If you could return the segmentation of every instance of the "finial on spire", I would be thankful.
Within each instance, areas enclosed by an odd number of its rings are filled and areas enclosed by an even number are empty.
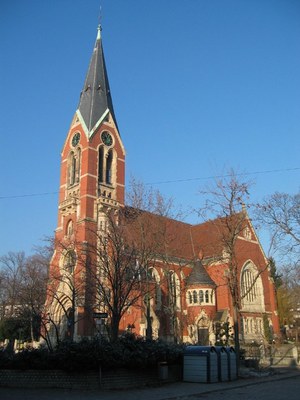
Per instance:
[[[101,34],[102,28],[100,24],[99,23],[97,30],[98,31],[97,34],[97,40],[100,40],[101,38]]]
[[[100,40],[101,38],[101,34],[102,28],[101,24],[102,16],[102,6],[100,5],[99,11],[99,15],[98,19],[99,21],[97,31],[98,29],[97,36],[97,40]]]
[[[198,254],[198,258],[199,260],[203,260],[204,254],[202,249],[200,249]]]
[[[247,211],[247,207],[245,203],[243,201],[242,206],[242,212],[246,213]]]

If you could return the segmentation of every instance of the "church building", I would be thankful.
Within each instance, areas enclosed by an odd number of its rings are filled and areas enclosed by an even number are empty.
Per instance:
[[[225,342],[232,336],[234,323],[234,312],[238,310],[239,337],[242,342],[261,341],[279,334],[279,328],[274,283],[268,267],[268,262],[245,208],[231,218],[239,228],[235,235],[234,252],[234,266],[230,260],[233,252],[224,245],[224,225],[222,218],[194,225],[125,205],[125,147],[119,131],[110,89],[102,45],[101,28],[98,27],[97,37],[80,97],[79,104],[74,116],[61,153],[61,169],[57,228],[55,232],[55,249],[50,265],[46,307],[45,333],[54,340],[90,338],[100,333],[106,336],[114,316],[114,309],[108,306],[117,302],[115,288],[104,265],[118,264],[119,271],[127,261],[127,277],[117,284],[132,283],[131,292],[124,295],[123,311],[118,314],[118,334],[130,331],[139,336],[206,345]],[[120,235],[121,227],[127,242],[121,246],[111,245],[112,229]],[[117,248],[119,259],[114,258]],[[115,242],[119,240],[115,233]]]

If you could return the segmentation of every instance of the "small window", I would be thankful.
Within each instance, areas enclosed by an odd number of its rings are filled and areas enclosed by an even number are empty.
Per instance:
[[[104,166],[104,149],[102,145],[99,149],[98,156],[98,183],[102,183],[104,178],[103,174]]]
[[[248,240],[251,240],[251,231],[248,226],[244,229],[243,234],[244,238]]]
[[[112,168],[113,154],[111,149],[108,153],[106,163],[106,182],[107,184],[111,184],[112,182]]]
[[[198,300],[197,292],[195,289],[193,292],[193,303],[196,304]]]
[[[207,289],[205,292],[205,303],[209,303],[209,293]]]
[[[75,185],[75,184],[79,183],[80,179],[80,171],[81,155],[81,151],[79,147],[76,152],[72,151],[69,156],[68,163],[68,185],[71,186]]]
[[[204,297],[203,290],[200,290],[199,293],[199,300],[200,304],[204,302]]]
[[[72,186],[75,182],[76,176],[76,159],[74,155],[73,155],[71,163],[71,184]]]
[[[77,151],[77,156],[75,175],[75,179],[76,183],[79,183],[80,179],[80,175],[81,159],[81,150],[79,147]]]
[[[70,220],[67,225],[66,231],[66,235],[70,238],[72,236],[73,232],[73,222],[74,221]]]

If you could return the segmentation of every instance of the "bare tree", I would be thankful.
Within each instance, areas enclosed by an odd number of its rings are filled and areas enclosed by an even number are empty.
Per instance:
[[[264,199],[263,203],[258,205],[257,214],[258,219],[264,226],[268,228],[271,234],[271,240],[274,250],[280,252],[278,253],[290,262],[299,264],[300,258],[300,192],[293,195],[277,192],[272,195]]]
[[[211,221],[217,233],[217,240],[219,247],[216,251],[215,255],[225,262],[227,266],[226,276],[225,279],[231,295],[233,312],[234,338],[235,348],[238,362],[240,349],[239,336],[239,313],[241,306],[241,298],[248,293],[241,293],[239,281],[239,267],[236,248],[237,240],[245,228],[248,216],[245,207],[245,205],[249,197],[249,188],[252,182],[243,181],[239,180],[235,172],[231,169],[226,177],[216,180],[213,186],[201,191],[201,194],[205,196],[205,204],[199,211],[200,216],[215,218]],[[248,291],[252,289],[249,286]]]
[[[24,326],[24,330],[30,332],[31,341],[37,340],[39,335],[39,328],[40,318],[45,300],[47,272],[48,269],[49,255],[44,248],[39,248],[36,253],[29,257],[25,257],[25,253],[21,252],[15,253],[11,252],[0,258],[1,266],[0,274],[2,317],[14,319],[20,321],[20,326]]]
[[[143,182],[139,181],[132,177],[129,185],[130,189],[126,195],[127,205],[140,210],[146,211],[162,216],[174,218],[179,218],[182,213],[181,209],[176,209],[172,198],[165,198],[159,190],[155,190],[150,186],[146,186]]]
[[[296,327],[296,337],[298,334],[299,319],[300,293],[300,283],[299,270],[298,265],[285,265],[281,267],[280,284],[276,291],[277,295],[278,310],[280,325],[284,330],[292,326]]]
[[[160,281],[160,285],[166,284],[168,295],[164,305],[164,309],[170,317],[170,322],[175,339],[180,336],[177,315],[178,290],[175,290],[178,284],[174,281],[175,275],[170,272],[170,257],[174,256],[172,243],[173,243],[176,235],[176,231],[168,229],[170,224],[173,225],[171,219],[183,219],[184,215],[182,209],[176,207],[172,198],[165,197],[159,190],[154,190],[151,186],[146,188],[145,184],[132,178],[129,186],[130,190],[127,194],[127,202],[132,208],[132,213],[136,215],[134,219],[135,243],[139,250],[139,259],[145,271],[146,294],[144,297],[144,312],[147,323],[146,335],[150,340],[153,335],[153,329],[152,327],[154,310],[152,305],[156,296],[156,291],[157,284],[153,275],[153,270],[159,263],[164,272],[163,277],[165,282]]]
[[[19,295],[20,299],[20,312],[24,315],[26,315],[30,322],[30,327],[31,341],[38,340],[40,320],[45,302],[46,296],[46,288],[48,272],[49,255],[46,255],[41,253],[37,253],[27,258],[23,272],[23,277]]]
[[[257,206],[256,217],[263,227],[269,230],[271,237],[271,246],[270,251],[276,254],[278,262],[280,263],[280,271],[282,280],[282,284],[277,292],[278,306],[281,325],[292,325],[300,305],[299,299],[300,287],[300,192],[294,194],[290,194],[277,192],[265,198],[263,202]]]
[[[13,316],[16,312],[16,308],[20,303],[20,290],[23,280],[23,272],[25,268],[26,261],[25,252],[10,252],[5,255],[0,257],[1,290],[2,314],[5,314],[7,316]]]
[[[127,206],[118,210],[108,210],[105,214],[105,221],[97,233],[97,240],[92,240],[98,245],[89,246],[89,258],[92,265],[89,270],[96,274],[96,279],[92,276],[89,282],[94,282],[97,299],[96,305],[98,309],[108,313],[110,325],[110,333],[112,340],[116,339],[118,334],[120,321],[125,312],[132,306],[139,307],[143,310],[146,320],[146,337],[151,339],[153,335],[152,321],[155,313],[155,308],[154,304],[158,289],[158,285],[155,279],[154,269],[159,264],[164,270],[168,262],[168,251],[170,236],[167,228],[168,218],[135,208]],[[159,197],[162,211],[164,202],[163,198]]]
[[[123,209],[117,211],[111,210],[106,213],[105,222],[97,233],[93,232],[96,237],[93,241],[96,245],[88,244],[88,250],[90,266],[89,271],[90,271],[89,286],[90,290],[95,293],[95,298],[94,309],[103,312],[107,312],[109,316],[110,330],[109,332],[111,340],[114,341],[118,338],[120,321],[125,312],[131,307],[137,305],[141,299],[141,293],[143,293],[144,267],[140,259],[138,249],[128,230],[128,214]]]
[[[63,340],[74,341],[75,328],[79,321],[85,317],[85,316],[78,312],[78,307],[85,307],[86,274],[85,263],[86,244],[78,243],[74,240],[63,243],[56,243],[56,251],[60,253],[60,258],[59,265],[53,265],[49,272],[47,290],[47,298],[42,321],[43,325],[42,335],[49,347],[52,348],[54,343],[58,344]]]

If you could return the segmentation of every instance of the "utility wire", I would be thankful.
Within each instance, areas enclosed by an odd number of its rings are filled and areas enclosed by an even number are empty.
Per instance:
[[[181,179],[161,181],[151,182],[145,183],[145,185],[158,185],[174,183],[179,183],[195,181],[214,179],[226,178],[231,176],[229,173],[224,175],[217,175],[205,177],[185,178]],[[241,173],[234,174],[237,176],[245,176],[274,173],[283,172],[288,172],[300,170],[300,167],[293,168],[279,169],[249,172]],[[5,199],[11,199],[31,197],[44,196],[55,195],[60,193],[60,191],[53,192],[35,193],[16,195],[0,196],[0,200]],[[130,184],[127,186],[131,186]]]
[[[174,180],[163,181],[159,181],[150,183],[146,183],[145,185],[154,185],[161,184],[176,183],[181,182],[196,181],[200,180],[217,179],[229,177],[231,176],[230,174],[227,174],[223,175],[219,175],[204,177],[190,178]],[[300,167],[296,167],[294,168],[280,169],[251,172],[239,173],[235,173],[235,176],[245,176],[262,174],[273,173],[284,172],[300,170]]]

